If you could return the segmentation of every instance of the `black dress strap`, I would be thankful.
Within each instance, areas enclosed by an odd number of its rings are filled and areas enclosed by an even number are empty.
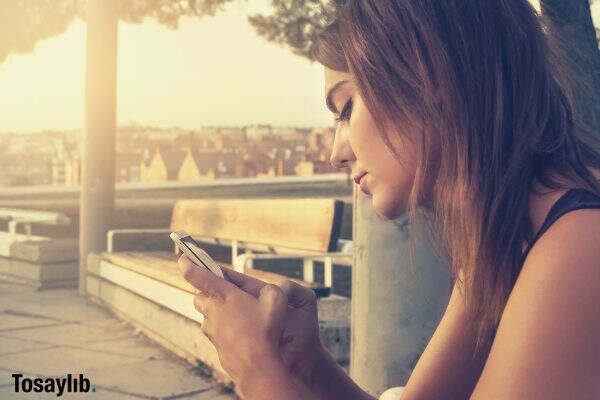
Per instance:
[[[535,243],[548,229],[555,221],[568,212],[580,209],[593,208],[600,209],[600,196],[586,189],[579,188],[575,188],[567,191],[557,200],[551,208],[542,226],[529,246],[524,256],[526,256]]]

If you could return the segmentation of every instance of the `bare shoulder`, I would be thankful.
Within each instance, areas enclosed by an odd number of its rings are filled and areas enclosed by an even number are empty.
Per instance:
[[[524,263],[521,273],[529,269],[533,269],[541,263],[547,263],[556,264],[555,256],[562,260],[572,263],[578,260],[584,260],[596,257],[594,261],[600,261],[600,209],[585,208],[567,212],[555,221],[533,246]]]
[[[567,398],[588,399],[600,398],[600,306],[600,209],[582,209],[569,212],[559,218],[535,244],[529,253],[506,305],[488,358],[471,399],[563,399]]]

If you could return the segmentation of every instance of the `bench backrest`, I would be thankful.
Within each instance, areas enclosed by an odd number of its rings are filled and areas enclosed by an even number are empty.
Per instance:
[[[181,200],[176,203],[172,216],[170,230],[185,230],[193,236],[204,237],[267,245],[267,246],[318,252],[334,251],[339,237],[343,208],[343,201],[334,199],[245,199]]]

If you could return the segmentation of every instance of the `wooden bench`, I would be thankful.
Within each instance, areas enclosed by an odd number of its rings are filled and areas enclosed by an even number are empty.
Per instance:
[[[174,247],[167,235],[170,231],[185,230],[201,243],[228,247],[232,255],[226,261],[221,253],[208,252],[221,264],[270,283],[279,284],[288,279],[314,290],[318,297],[329,296],[332,284],[332,266],[334,258],[346,265],[351,265],[351,252],[348,241],[340,240],[339,236],[343,207],[343,201],[332,199],[255,199],[249,200],[183,200],[176,203],[173,211],[170,228],[166,230],[144,230],[126,229],[109,231],[107,247],[111,259],[126,264],[138,262],[139,255],[124,250],[164,250]],[[303,279],[298,279],[276,273],[253,268],[253,261],[267,259],[303,259]],[[314,283],[313,266],[315,260],[324,262],[324,284]],[[163,261],[167,255],[163,254],[159,256]]]
[[[70,218],[61,213],[22,209],[0,208],[0,220],[8,221],[8,232],[0,231],[0,279],[26,285],[33,286],[40,289],[78,286],[78,244],[76,239],[62,238],[53,238],[36,235],[32,235],[31,225],[36,224],[59,225],[66,225],[70,223]],[[24,233],[17,233],[19,224],[23,227]]]
[[[130,229],[108,231],[108,252],[91,254],[87,261],[86,291],[91,300],[108,307],[120,317],[138,327],[148,336],[189,361],[200,360],[210,366],[221,381],[228,381],[212,345],[200,332],[196,324],[202,322],[203,317],[193,306],[193,296],[196,291],[181,275],[177,267],[174,245],[168,234],[175,230],[187,230],[224,267],[235,268],[264,281],[279,284],[288,278],[314,290],[319,298],[317,305],[320,319],[320,333],[322,342],[340,363],[347,363],[349,358],[349,298],[331,295],[331,272],[327,273],[329,285],[312,282],[312,263],[320,259],[330,270],[334,259],[339,264],[351,265],[351,253],[347,253],[348,241],[339,241],[343,202],[335,199],[273,199],[225,200],[181,200],[175,204],[169,229],[138,230]],[[305,277],[297,279],[258,269],[252,263],[258,259],[303,259]]]

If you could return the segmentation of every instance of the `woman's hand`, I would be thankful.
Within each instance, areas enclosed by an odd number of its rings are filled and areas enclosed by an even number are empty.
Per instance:
[[[323,350],[319,340],[315,292],[288,280],[281,287],[258,280],[230,269],[221,267],[227,280],[219,278],[207,270],[197,267],[183,255],[179,260],[178,265],[185,279],[199,290],[194,299],[195,308],[204,315],[202,330],[217,349],[222,366],[236,383],[243,379],[258,368],[279,363],[308,387],[312,379],[316,363]]]

